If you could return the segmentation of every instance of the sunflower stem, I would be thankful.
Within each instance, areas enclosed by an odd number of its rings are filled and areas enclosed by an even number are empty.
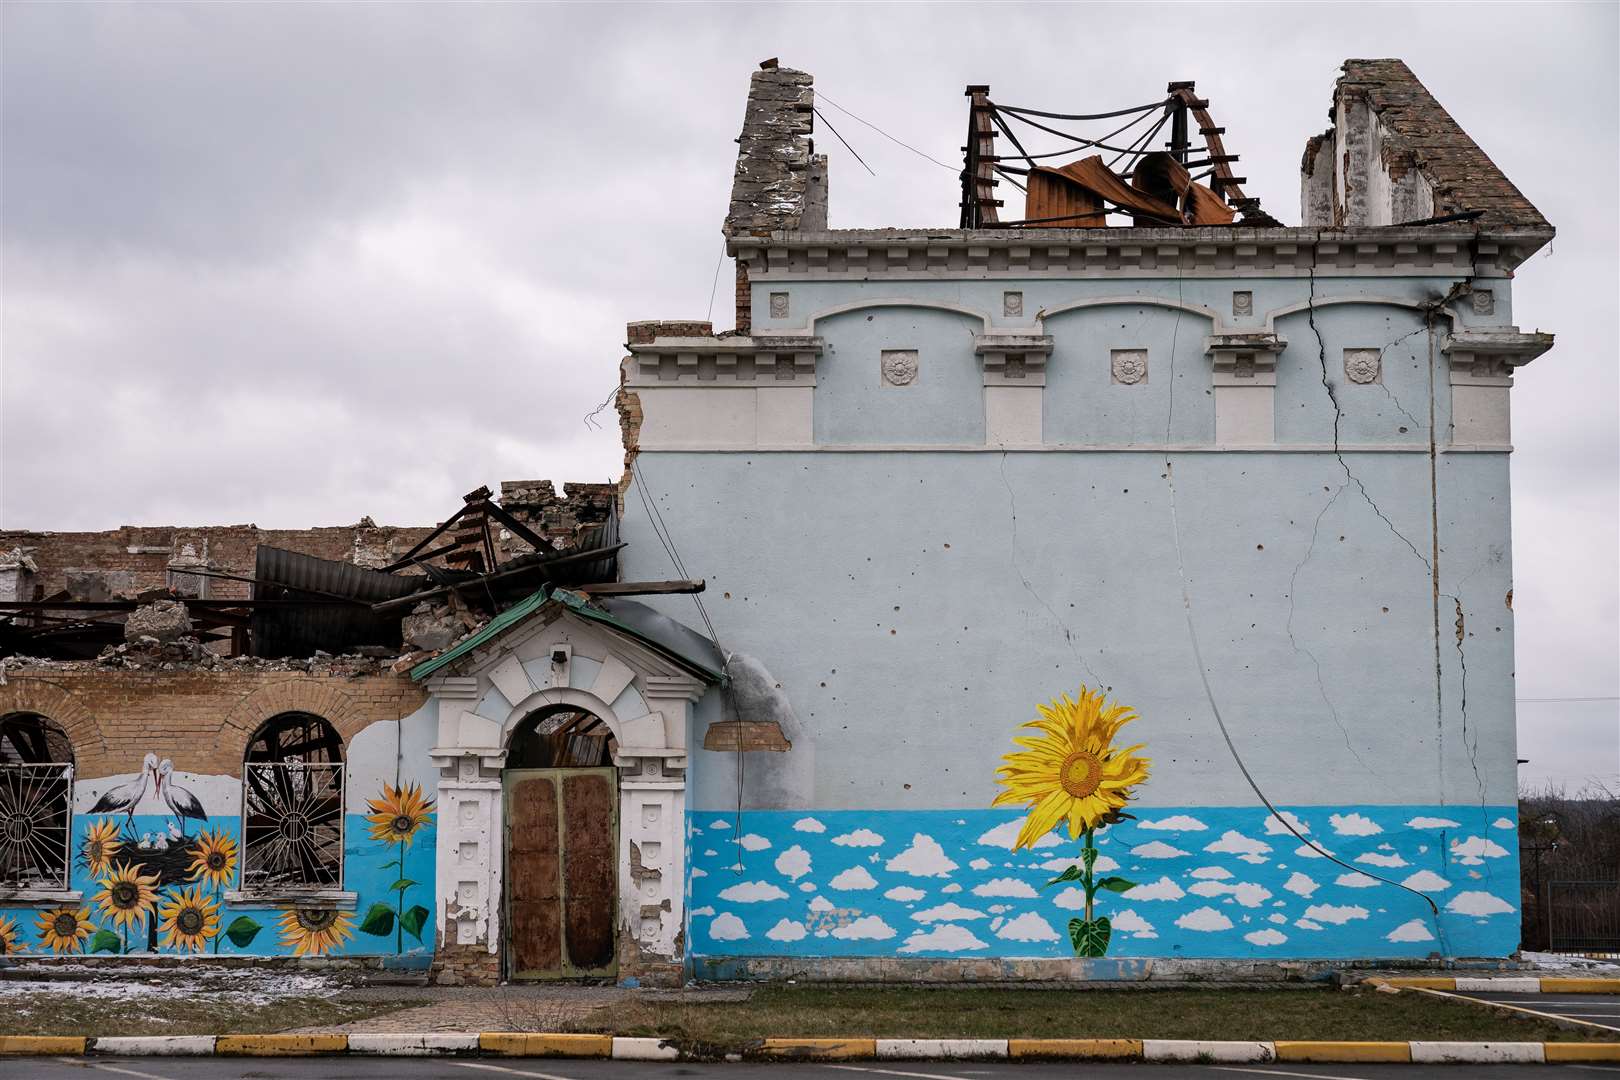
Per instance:
[[[1082,856],[1084,868],[1083,885],[1085,893],[1084,920],[1089,924],[1093,918],[1093,905],[1096,888],[1094,881],[1093,867],[1097,854],[1094,844],[1094,829],[1088,827],[1084,834]]]

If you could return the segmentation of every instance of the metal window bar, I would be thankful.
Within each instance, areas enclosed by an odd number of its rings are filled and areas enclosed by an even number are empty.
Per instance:
[[[242,887],[244,891],[326,890],[342,887],[345,818],[343,795],[343,763],[244,762],[242,823],[243,833]]]
[[[69,885],[73,766],[69,763],[6,764],[0,764],[0,887],[15,889],[22,888],[67,889]]]

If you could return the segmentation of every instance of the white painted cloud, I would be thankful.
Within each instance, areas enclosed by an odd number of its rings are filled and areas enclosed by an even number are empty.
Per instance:
[[[1038,868],[1059,873],[1073,866],[1079,866],[1079,861],[1074,858],[1049,859],[1038,864]],[[1099,854],[1093,865],[1094,873],[1107,873],[1120,869],[1120,865],[1117,861],[1105,854]]]
[[[1129,849],[1131,854],[1144,859],[1161,859],[1182,857],[1191,853],[1175,847],[1162,841],[1154,841],[1136,846]]]
[[[1210,932],[1231,929],[1234,925],[1228,917],[1211,907],[1203,907],[1176,918],[1175,924],[1184,929],[1205,932]]]
[[[765,934],[766,938],[777,941],[786,942],[792,942],[804,939],[807,935],[807,930],[802,924],[792,921],[786,918],[782,918]]]
[[[711,916],[715,914],[714,908],[706,905],[693,909],[690,913],[691,917]]]
[[[1158,937],[1154,926],[1132,909],[1123,909],[1111,918],[1112,929],[1117,932],[1129,933],[1138,938],[1148,939]]]
[[[1327,905],[1311,905],[1304,913],[1306,919],[1338,925],[1342,925],[1350,921],[1364,919],[1370,915],[1368,910],[1358,905],[1343,906]]]
[[[1242,906],[1251,908],[1259,906],[1273,895],[1269,890],[1262,886],[1251,883],[1228,883],[1208,880],[1196,883],[1188,888],[1190,893],[1206,898],[1223,895],[1231,895]]]
[[[1027,912],[1008,921],[995,932],[997,936],[1006,940],[1025,942],[1060,940],[1060,936],[1056,930],[1036,913]]]
[[[826,832],[826,825],[811,816],[797,820],[794,824],[793,829],[800,832],[820,834]]]
[[[987,869],[992,865],[988,860],[981,858],[975,858],[969,864],[970,869],[981,870]]]
[[[915,913],[910,916],[917,921],[926,923],[934,922],[966,921],[988,917],[984,912],[964,907],[953,902],[944,904]]]
[[[1481,865],[1484,858],[1499,858],[1507,855],[1508,851],[1500,845],[1485,837],[1471,836],[1463,840],[1453,840],[1451,844],[1451,856],[1465,865]]]
[[[1024,823],[1024,819],[1015,819],[1003,823],[983,833],[977,840],[978,844],[1012,850]],[[1033,843],[1032,848],[1038,849],[1054,847],[1062,843],[1061,837],[1054,833],[1049,832]]]
[[[832,888],[847,891],[867,890],[877,887],[877,881],[865,868],[858,865],[845,870],[834,877],[828,882],[828,886]]]
[[[707,877],[708,873],[700,868],[693,867],[690,872],[690,876],[694,878]]]
[[[1199,867],[1190,872],[1193,878],[1224,880],[1233,877],[1232,871],[1218,866]]]
[[[881,846],[885,841],[881,835],[869,829],[859,828],[851,832],[834,837],[831,842],[835,845],[849,847],[874,847]]]
[[[1138,823],[1138,828],[1153,831],[1174,831],[1178,832],[1203,831],[1208,828],[1202,821],[1184,814],[1151,821],[1143,820]]]
[[[1326,857],[1322,853],[1315,848],[1305,844],[1301,844],[1295,850],[1294,854],[1299,857],[1314,859],[1318,859]],[[1323,849],[1332,854],[1331,849]]]
[[[1064,909],[1077,911],[1083,909],[1084,903],[1084,890],[1077,887],[1066,887],[1053,896],[1052,901],[1054,905]]]
[[[973,887],[972,892],[975,896],[986,897],[1033,898],[1038,895],[1035,889],[1025,882],[1014,878],[998,878]]]
[[[1314,931],[1319,931],[1325,929],[1321,925],[1307,918],[1302,918],[1295,921],[1294,926],[1303,929]]]
[[[1452,898],[1445,910],[1461,914],[1480,917],[1512,913],[1516,910],[1512,904],[1490,893],[1481,891],[1465,891]]]
[[[920,833],[913,835],[912,845],[887,862],[886,869],[892,872],[902,872],[912,876],[929,877],[946,877],[959,865],[947,857],[941,845],[931,837]]]
[[[808,906],[811,911],[820,912],[826,912],[835,910],[835,905],[823,896],[818,895],[811,899]]]
[[[1258,857],[1270,852],[1272,848],[1269,844],[1257,839],[1246,837],[1234,830],[1228,830],[1216,841],[1204,847],[1203,851],[1220,854],[1236,854],[1242,857],[1249,856]]]
[[[886,891],[883,895],[888,899],[900,902],[912,902],[920,900],[926,896],[926,892],[909,886],[896,886]]]
[[[728,941],[748,939],[749,934],[745,925],[740,918],[730,912],[720,914],[712,920],[709,930],[710,937],[716,940]]]
[[[794,881],[810,872],[812,866],[811,855],[802,847],[795,844],[779,854],[774,863],[778,872]]]
[[[807,881],[800,883],[799,888],[801,892],[814,892],[817,890],[817,886],[812,882]]]
[[[1248,933],[1244,935],[1244,939],[1257,946],[1272,946],[1282,944],[1288,940],[1286,935],[1274,929],[1268,928]]]
[[[1282,811],[1280,817],[1275,815],[1268,815],[1265,821],[1264,830],[1267,835],[1291,835],[1289,828],[1283,822],[1293,826],[1294,833],[1302,835],[1309,835],[1311,831],[1307,823],[1289,811]]]
[[[766,838],[757,834],[746,834],[741,838],[740,843],[743,848],[748,851],[760,851],[771,847],[770,841]]]
[[[1181,899],[1185,894],[1179,885],[1168,876],[1162,876],[1158,881],[1137,885],[1122,895],[1132,901],[1154,901],[1158,900],[1173,901]]]
[[[898,953],[939,952],[955,952],[988,948],[987,943],[979,939],[967,928],[951,924],[941,924],[925,932],[920,930],[912,933],[898,949]]]
[[[1458,828],[1462,827],[1459,822],[1447,818],[1424,816],[1418,816],[1406,821],[1405,826],[1409,828],[1420,829],[1437,829]]]
[[[1285,925],[1288,921],[1285,915],[1278,913],[1273,913],[1267,916],[1268,921],[1280,925]]]
[[[1425,869],[1417,872],[1406,878],[1402,883],[1405,887],[1426,892],[1442,891],[1451,887],[1451,882],[1436,873]]]
[[[1358,813],[1351,813],[1346,815],[1335,814],[1330,816],[1330,823],[1335,834],[1349,836],[1366,836],[1380,834],[1383,829],[1370,819]]]
[[[1297,871],[1292,874],[1282,887],[1286,890],[1292,892],[1302,897],[1308,898],[1320,887],[1319,883],[1302,873]]]
[[[1385,936],[1386,940],[1393,942],[1417,942],[1434,940],[1434,936],[1423,919],[1413,919],[1400,925]]]
[[[1376,852],[1367,852],[1355,857],[1354,862],[1388,868],[1397,868],[1409,865],[1399,854],[1383,854]]]
[[[831,933],[833,937],[845,940],[884,940],[895,936],[896,931],[879,917],[874,915],[859,918],[847,925],[834,928]]]
[[[732,828],[732,823],[722,820],[715,820],[710,823],[708,828],[712,830],[726,830]]]
[[[1351,888],[1367,888],[1376,886],[1381,883],[1370,876],[1357,872],[1338,875],[1335,879],[1336,886]]]
[[[941,892],[945,894],[952,894],[962,892],[962,886],[957,883],[950,883],[942,888]]]
[[[728,887],[719,893],[720,898],[729,902],[744,903],[771,901],[786,898],[788,894],[775,884],[762,882],[744,882]]]
[[[1491,823],[1493,828],[1504,829],[1514,829],[1517,827],[1515,822],[1502,816]]]

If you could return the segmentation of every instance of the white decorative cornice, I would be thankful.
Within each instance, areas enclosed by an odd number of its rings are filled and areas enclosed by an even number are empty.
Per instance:
[[[1051,335],[1024,331],[981,333],[974,337],[974,351],[983,359],[983,385],[988,386],[1002,385],[1034,387],[1044,386],[1046,362],[1055,345]]]
[[[824,348],[824,338],[799,334],[768,336],[694,337],[689,338],[659,337],[647,344],[632,344],[626,385],[636,387],[708,384],[749,386],[764,385],[815,386],[815,365]]]
[[[1452,385],[1511,385],[1512,369],[1524,366],[1550,349],[1554,342],[1554,335],[1540,332],[1524,333],[1513,327],[1497,330],[1458,330],[1451,334],[1441,348],[1448,359]]]
[[[1219,329],[1205,337],[1205,352],[1211,356],[1216,385],[1222,385],[1230,381],[1235,385],[1242,385],[1243,381],[1259,379],[1270,385],[1274,385],[1277,356],[1287,345],[1287,339],[1270,331]]]
[[[1502,277],[1546,242],[1551,230],[1503,228],[1484,233],[1441,226],[1385,226],[1333,230],[1309,228],[1161,228],[972,230],[835,230],[823,232],[778,232],[765,236],[730,237],[727,250],[747,266],[752,280],[903,279],[1007,277],[1016,278],[1113,276],[1181,277],[1425,275]]]

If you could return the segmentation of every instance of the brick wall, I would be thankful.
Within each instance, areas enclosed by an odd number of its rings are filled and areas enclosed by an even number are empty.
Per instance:
[[[35,668],[9,668],[0,689],[0,715],[22,711],[39,713],[61,724],[73,744],[77,776],[89,778],[136,771],[145,752],[173,759],[176,770],[215,775],[237,775],[250,737],[267,718],[286,711],[306,711],[326,718],[348,743],[360,730],[377,721],[395,721],[414,712],[426,701],[425,691],[402,674],[355,675],[339,667],[312,666],[310,671],[223,670],[125,671],[52,665]]]

